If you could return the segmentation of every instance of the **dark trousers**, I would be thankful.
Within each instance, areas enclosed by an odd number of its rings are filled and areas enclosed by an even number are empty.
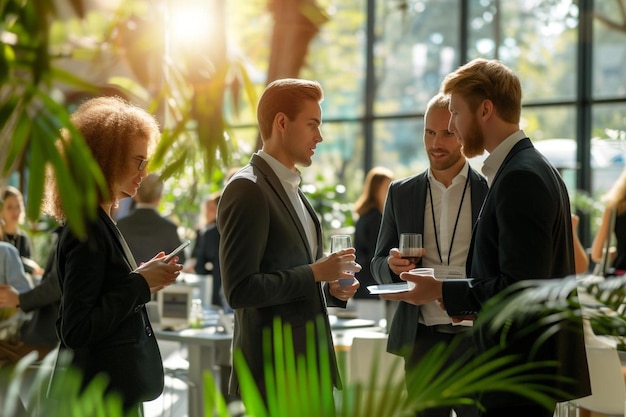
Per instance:
[[[410,376],[410,370],[425,357],[428,352],[437,344],[442,343],[448,345],[454,341],[458,344],[446,362],[445,367],[460,360],[467,360],[473,346],[470,331],[458,333],[448,333],[445,331],[451,331],[462,330],[461,328],[449,326],[426,326],[419,323],[415,343],[410,356],[405,359],[405,369]],[[416,414],[416,417],[449,417],[453,408],[458,417],[477,417],[480,415],[478,409],[472,406],[455,406],[453,407],[443,407],[430,409],[422,411]],[[407,375],[406,383],[409,396],[413,384]],[[414,377],[419,378],[419,374]]]

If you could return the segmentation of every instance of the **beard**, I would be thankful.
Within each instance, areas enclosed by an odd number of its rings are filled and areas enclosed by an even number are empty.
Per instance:
[[[468,158],[482,155],[484,152],[484,137],[475,119],[473,119],[471,124],[468,129],[466,133],[462,135],[461,139],[462,147],[462,153]]]
[[[437,160],[432,157],[428,151],[426,156],[428,156],[431,169],[438,171],[443,171],[455,166],[458,162],[463,156],[461,147],[460,147],[449,154],[445,159],[441,160]]]

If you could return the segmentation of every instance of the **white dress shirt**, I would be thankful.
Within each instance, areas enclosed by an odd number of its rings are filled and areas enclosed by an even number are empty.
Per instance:
[[[448,187],[436,180],[429,168],[428,175],[430,190],[427,195],[424,211],[424,247],[426,252],[422,260],[422,266],[435,268],[435,276],[439,279],[465,277],[465,266],[471,237],[472,223],[471,185],[468,180],[469,170],[469,163],[467,162]],[[435,301],[420,307],[420,322],[429,326],[452,323],[451,319],[440,307]],[[434,237],[437,232],[439,246]]]
[[[525,133],[521,130],[518,131],[509,136],[495,148],[483,162],[483,166],[481,170],[487,179],[490,188],[493,180],[504,160],[514,146],[521,140],[527,137]]]
[[[293,172],[279,161],[267,153],[261,150],[257,153],[267,162],[271,169],[275,172],[282,184],[297,214],[304,229],[310,246],[312,259],[315,260],[317,251],[317,232],[313,221],[300,197],[298,190],[301,180],[299,172]]]

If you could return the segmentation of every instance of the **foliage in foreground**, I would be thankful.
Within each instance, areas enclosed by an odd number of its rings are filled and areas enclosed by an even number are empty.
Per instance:
[[[432,351],[428,360],[415,369],[419,383],[413,392],[405,392],[404,382],[391,382],[381,389],[377,381],[390,381],[396,369],[380,369],[375,363],[368,384],[347,384],[342,391],[336,391],[334,397],[321,394],[331,384],[329,358],[322,355],[321,372],[317,372],[315,356],[312,347],[307,357],[296,357],[291,347],[291,329],[277,321],[274,326],[273,339],[267,339],[266,348],[272,346],[274,356],[280,359],[274,369],[267,368],[266,379],[269,391],[267,405],[262,399],[240,352],[235,352],[235,366],[239,370],[245,415],[252,417],[323,416],[352,417],[372,417],[377,416],[400,417],[412,415],[417,411],[435,407],[473,404],[475,396],[482,392],[512,391],[546,404],[554,393],[550,388],[535,384],[542,376],[536,374],[532,380],[528,377],[532,370],[551,364],[537,363],[514,364],[515,357],[499,356],[500,351],[495,349],[470,360],[467,364],[457,364],[444,370],[445,359],[453,347],[441,345]],[[563,320],[580,320],[582,314],[577,305],[577,288],[583,287],[585,292],[597,303],[603,305],[610,314],[604,314],[613,325],[612,330],[619,336],[626,327],[626,321],[618,306],[624,303],[626,279],[576,281],[574,277],[565,279],[523,283],[510,294],[496,299],[483,312],[481,319],[486,325],[495,328],[506,325],[514,317],[522,317],[524,313],[551,312],[544,315],[545,321],[556,326]],[[14,368],[2,370],[0,374],[0,415],[7,417],[13,417],[18,393],[27,389],[27,398],[38,405],[27,416],[65,417],[70,416],[88,417],[93,416],[124,417],[119,397],[105,394],[105,379],[95,379],[84,393],[79,393],[80,375],[73,371],[68,372],[63,383],[54,387],[54,400],[46,399],[45,394],[54,357],[49,356],[37,370],[32,386],[24,386],[24,376],[34,359],[28,355]],[[205,416],[230,417],[231,413],[210,372],[206,372],[204,382]],[[310,325],[308,333],[311,344],[319,337]],[[595,321],[602,322],[602,317],[595,313]],[[70,358],[60,357],[62,363]]]

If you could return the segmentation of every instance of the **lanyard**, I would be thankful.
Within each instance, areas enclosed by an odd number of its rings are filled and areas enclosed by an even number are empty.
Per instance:
[[[457,213],[452,235],[448,253],[447,264],[449,267],[450,261],[450,257],[452,253],[452,249],[461,212],[466,192],[469,182],[469,171],[464,185],[462,196],[460,201],[459,208]],[[436,244],[438,255],[441,263],[443,266],[443,260],[441,255],[436,221],[434,209],[434,202],[431,188],[429,179],[427,179],[427,185],[429,193],[431,204],[431,212]]]

